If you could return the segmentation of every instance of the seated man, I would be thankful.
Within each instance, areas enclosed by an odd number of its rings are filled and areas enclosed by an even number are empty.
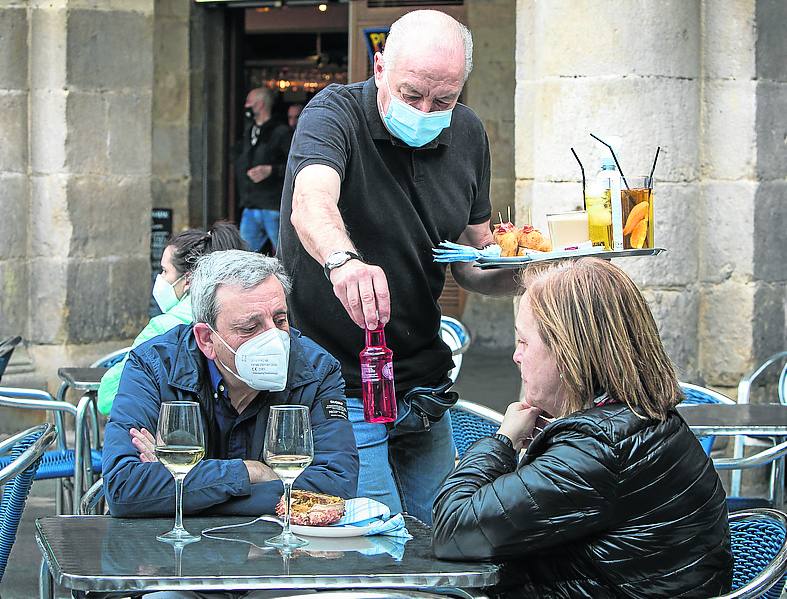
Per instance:
[[[314,440],[314,461],[295,481],[294,487],[350,498],[355,496],[359,464],[354,438],[345,407],[344,384],[338,361],[288,324],[286,297],[291,285],[278,260],[249,252],[232,250],[213,253],[200,259],[190,284],[194,325],[181,325],[131,350],[106,429],[103,459],[104,490],[111,514],[120,517],[174,514],[174,478],[154,457],[154,437],[161,403],[180,400],[200,403],[206,442],[206,458],[191,471],[184,484],[184,512],[236,515],[271,514],[283,491],[282,483],[261,459],[270,405],[293,404],[309,406]],[[253,359],[280,366],[274,369],[246,369],[241,362]]]

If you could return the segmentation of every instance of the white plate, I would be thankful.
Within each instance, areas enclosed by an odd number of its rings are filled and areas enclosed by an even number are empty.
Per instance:
[[[371,529],[373,525],[361,526],[346,525],[342,526],[307,526],[291,524],[291,530],[294,534],[298,535],[320,537],[341,538],[346,537],[357,537],[365,535]]]

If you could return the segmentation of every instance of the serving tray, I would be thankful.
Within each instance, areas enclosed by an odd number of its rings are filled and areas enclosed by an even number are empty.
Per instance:
[[[474,266],[483,269],[518,269],[533,263],[583,257],[616,258],[636,257],[657,255],[668,250],[664,248],[630,249],[615,251],[606,250],[595,247],[582,249],[546,252],[524,256],[491,258],[481,257],[476,260]]]

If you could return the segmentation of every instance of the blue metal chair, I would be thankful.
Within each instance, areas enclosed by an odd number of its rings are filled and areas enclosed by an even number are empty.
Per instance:
[[[492,409],[469,401],[459,400],[450,410],[453,440],[457,450],[458,457],[461,459],[472,444],[479,439],[496,433],[503,419],[503,414]]]
[[[777,388],[777,398],[779,403],[787,406],[787,351],[782,351],[771,356],[741,379],[738,386],[738,393],[737,402],[741,404],[749,403],[752,389],[756,381],[767,374],[773,372],[773,367],[781,367]],[[785,468],[784,459],[773,462],[771,474],[771,497],[777,499],[781,504],[785,481]],[[750,444],[763,443],[775,445],[782,439],[775,438],[745,437],[736,437],[733,457],[740,458],[744,455],[744,447]],[[732,473],[730,488],[732,494],[736,495],[740,494],[741,478],[741,471]]]
[[[57,434],[52,424],[46,423],[31,428],[8,439],[0,444],[0,453],[10,452],[10,460],[0,471],[0,485],[3,491],[0,503],[0,582],[2,580],[15,539],[30,489],[41,458],[47,448],[55,441]]]
[[[35,475],[35,480],[48,479],[57,479],[59,484],[56,496],[56,509],[58,514],[71,513],[77,508],[79,499],[84,491],[85,481],[89,480],[88,473],[100,473],[102,457],[100,450],[92,450],[87,429],[87,416],[89,412],[90,397],[85,396],[77,407],[67,402],[54,400],[50,394],[42,390],[5,387],[0,387],[0,407],[35,410],[44,410],[53,412],[58,437],[57,441],[58,447],[45,453]],[[66,440],[64,413],[73,417],[75,422],[75,440],[73,449],[68,447]],[[10,463],[10,459],[0,457],[0,467],[4,467]]]
[[[733,400],[720,393],[704,387],[688,383],[681,382],[679,383],[686,399],[681,404],[688,405],[716,403],[729,404],[735,404]],[[710,455],[715,438],[712,436],[700,437],[699,440],[706,454]]]
[[[778,599],[781,595],[785,582],[784,574],[787,569],[787,514],[773,509],[754,509],[730,514],[729,518],[731,537],[731,546],[734,562],[732,592],[716,599],[748,599],[756,597],[764,597],[768,599]]]
[[[467,328],[459,320],[446,316],[441,316],[441,320],[439,333],[442,340],[448,345],[452,352],[452,357],[454,364],[454,368],[449,371],[448,375],[451,380],[455,382],[457,378],[462,365],[463,355],[469,347],[471,342],[471,337]]]
[[[14,350],[21,341],[22,340],[20,336],[13,337],[9,337],[0,341],[0,379],[1,379],[9,363]]]
[[[91,368],[109,368],[122,361],[131,349],[130,346],[109,353],[101,357],[90,365]]]

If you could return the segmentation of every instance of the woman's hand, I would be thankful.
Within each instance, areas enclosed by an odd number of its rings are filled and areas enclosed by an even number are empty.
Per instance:
[[[530,441],[537,421],[541,414],[541,409],[534,408],[523,402],[514,402],[508,406],[498,432],[508,437],[512,442],[516,451],[520,451],[524,445]]]

